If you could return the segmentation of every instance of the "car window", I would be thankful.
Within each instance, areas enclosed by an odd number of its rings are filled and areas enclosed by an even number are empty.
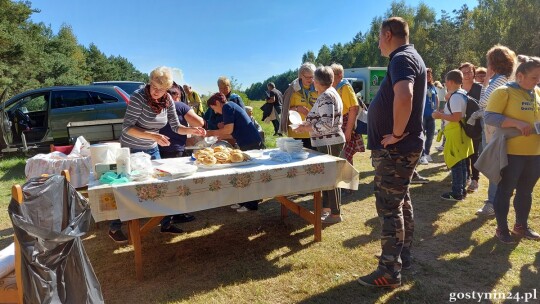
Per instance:
[[[80,91],[70,90],[68,91],[57,91],[53,92],[52,101],[52,106],[51,104],[52,109],[53,109],[82,106],[90,105],[93,104],[87,91]]]
[[[130,95],[137,90],[144,87],[144,84],[134,83],[128,83],[124,84],[120,83],[115,85],[119,87],[122,89]]]
[[[352,86],[355,93],[357,93],[363,90],[363,81],[354,81],[353,83],[352,81]]]
[[[49,92],[45,92],[43,93],[33,94],[24,97],[20,100],[14,103],[7,108],[21,109],[24,113],[31,112],[42,111],[46,111],[48,107],[48,102]]]
[[[96,92],[90,92],[90,94],[92,98],[92,103],[94,104],[98,104],[111,103],[118,102],[118,99],[115,97],[107,94]]]

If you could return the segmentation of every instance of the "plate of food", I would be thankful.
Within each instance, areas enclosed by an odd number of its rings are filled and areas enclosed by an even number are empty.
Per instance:
[[[228,147],[222,146],[216,146],[212,148],[207,148],[197,151],[192,155],[195,160],[195,164],[200,168],[207,169],[218,169],[234,167],[248,165],[253,162],[253,158],[249,155],[237,149],[232,149]]]

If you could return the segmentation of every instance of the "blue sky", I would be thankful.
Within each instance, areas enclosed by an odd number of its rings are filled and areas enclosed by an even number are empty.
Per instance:
[[[151,1],[128,0],[32,0],[32,7],[42,11],[32,15],[32,20],[50,25],[56,34],[62,24],[70,25],[81,44],[87,46],[92,42],[107,55],[119,55],[125,57],[141,71],[148,73],[155,67],[163,65],[175,68],[175,77],[182,83],[188,83],[200,93],[217,92],[216,80],[220,76],[234,76],[245,89],[253,83],[298,67],[305,52],[311,49],[316,55],[322,44],[348,43],[360,31],[364,33],[369,30],[370,24],[374,17],[383,15],[390,6],[391,0],[366,1],[318,0],[305,1],[283,0],[268,1],[256,0],[221,1],[211,0],[186,1],[158,0]],[[466,4],[472,9],[478,2],[471,0],[440,1],[426,0],[424,2],[440,15],[441,10],[451,11]],[[405,1],[415,7],[420,0]]]

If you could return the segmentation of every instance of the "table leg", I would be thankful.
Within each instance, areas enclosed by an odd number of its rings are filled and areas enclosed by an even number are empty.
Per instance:
[[[136,277],[139,281],[143,279],[142,258],[142,252],[140,232],[140,224],[138,219],[134,219],[129,221],[128,222],[130,233],[130,237],[134,248]]]
[[[314,212],[295,203],[287,198],[283,196],[279,196],[274,198],[281,204],[281,214],[282,220],[286,215],[289,210],[294,213],[298,215],[305,220],[314,225],[314,238],[316,242],[322,241],[322,223],[321,219],[322,207],[322,202],[321,191],[313,192],[314,198]]]
[[[322,223],[321,219],[322,209],[322,204],[321,191],[316,191],[318,192],[314,192],[314,206],[315,212],[314,217],[315,215],[314,221],[314,225],[315,241],[318,242],[322,241]]]
[[[281,219],[284,220],[288,215],[288,209],[285,205],[280,203],[281,209]]]

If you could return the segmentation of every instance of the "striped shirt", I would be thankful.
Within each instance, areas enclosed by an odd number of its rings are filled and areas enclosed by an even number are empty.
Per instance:
[[[479,105],[482,109],[486,109],[488,99],[491,94],[495,89],[508,83],[508,78],[504,75],[497,74],[497,75],[490,80],[489,85],[487,88],[483,87],[482,89],[481,96],[479,101]]]
[[[158,114],[154,113],[152,109],[147,103],[147,97],[144,89],[140,89],[131,94],[130,101],[127,107],[122,129],[122,133],[120,140],[122,147],[145,150],[155,148],[158,144],[153,140],[140,138],[129,135],[127,132],[131,127],[137,127],[145,131],[154,132],[159,133],[157,132],[169,122],[169,123],[173,131],[177,132],[180,125],[175,109],[174,102],[170,99],[170,104],[168,108],[163,110]]]

